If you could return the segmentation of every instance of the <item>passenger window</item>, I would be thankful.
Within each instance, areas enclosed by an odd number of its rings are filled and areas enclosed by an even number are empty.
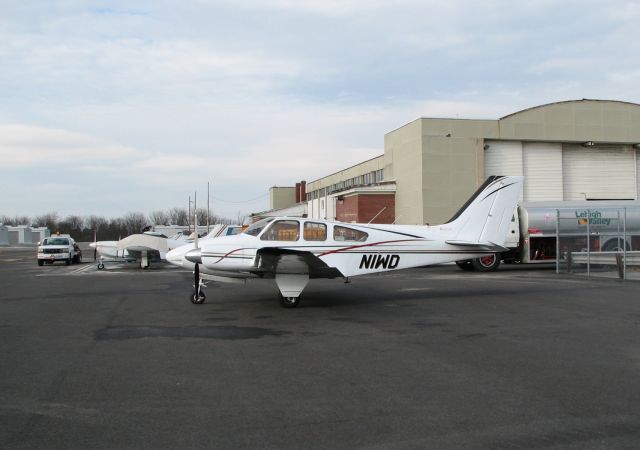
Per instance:
[[[334,230],[333,234],[334,240],[339,241],[356,241],[363,242],[368,238],[368,234],[359,230],[354,229],[342,226],[334,226]]]
[[[327,228],[326,224],[321,223],[309,222],[304,223],[303,239],[307,241],[325,241],[327,237]]]
[[[299,238],[299,222],[292,220],[281,220],[273,223],[261,236],[261,240],[278,241],[297,241]]]

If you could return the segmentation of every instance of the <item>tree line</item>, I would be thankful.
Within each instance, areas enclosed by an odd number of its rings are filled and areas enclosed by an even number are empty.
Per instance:
[[[57,232],[70,235],[77,241],[94,241],[94,232],[98,240],[117,240],[129,235],[142,232],[144,228],[153,225],[170,225],[193,226],[193,219],[186,208],[175,207],[168,210],[162,210],[154,211],[147,215],[139,212],[130,212],[120,217],[110,218],[94,215],[85,216],[73,215],[62,217],[55,212],[51,212],[31,218],[27,216],[17,216],[11,217],[0,214],[0,224],[15,226],[20,225],[29,225],[33,227],[47,227],[52,234]],[[237,221],[212,214],[209,215],[209,224],[226,223],[224,224],[241,223],[246,217],[238,213]],[[202,209],[196,210],[198,225],[207,225],[207,209]]]

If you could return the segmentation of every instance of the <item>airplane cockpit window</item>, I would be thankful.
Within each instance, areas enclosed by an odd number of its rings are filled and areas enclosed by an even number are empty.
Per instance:
[[[303,235],[304,240],[309,241],[325,241],[327,238],[327,228],[326,224],[313,222],[305,222],[304,226]]]
[[[271,225],[260,238],[261,240],[280,241],[297,241],[299,238],[299,222],[295,220],[278,220]]]
[[[352,241],[365,242],[369,235],[365,232],[347,227],[336,225],[334,228],[333,234],[334,240],[339,241]]]
[[[255,236],[259,235],[262,231],[270,222],[274,220],[273,218],[265,218],[254,223],[245,230],[244,233],[254,236]]]

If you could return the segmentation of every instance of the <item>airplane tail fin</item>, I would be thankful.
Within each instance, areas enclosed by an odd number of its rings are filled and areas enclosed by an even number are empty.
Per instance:
[[[480,245],[503,246],[505,242],[510,224],[523,184],[524,176],[490,176],[447,224],[452,227],[455,237],[447,242],[451,244],[464,245]]]

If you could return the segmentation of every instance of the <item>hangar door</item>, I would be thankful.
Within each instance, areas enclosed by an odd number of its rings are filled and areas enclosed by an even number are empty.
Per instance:
[[[485,163],[485,178],[494,175],[523,175],[523,147],[521,141],[485,141],[485,151],[484,155]],[[521,191],[520,198],[523,199]]]
[[[485,155],[485,177],[492,175],[525,175],[524,188],[520,198],[529,201],[563,200],[562,163],[562,145],[557,143],[534,143],[515,141],[485,141],[486,146]]]
[[[524,199],[527,201],[559,201],[563,200],[562,149],[562,145],[558,143],[523,143],[524,190]]]
[[[636,162],[636,152],[622,146],[600,147],[586,148],[580,145],[574,145],[564,144],[563,149],[563,180],[564,200],[605,199],[637,199]]]

